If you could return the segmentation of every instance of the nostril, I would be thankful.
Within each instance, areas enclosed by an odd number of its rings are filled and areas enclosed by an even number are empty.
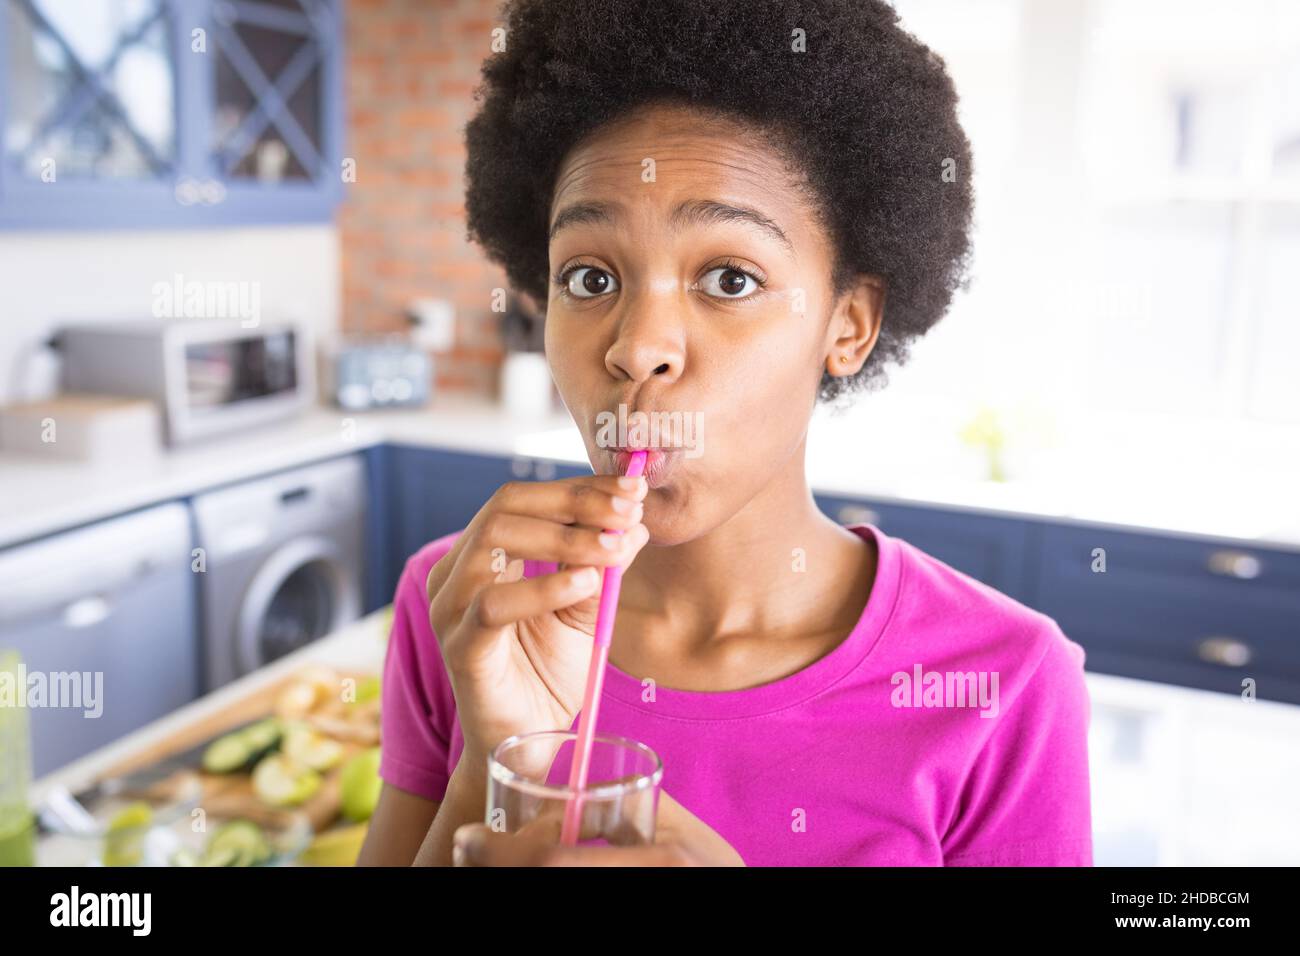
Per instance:
[[[668,370],[668,363],[663,363],[655,369],[655,374],[659,374]]]

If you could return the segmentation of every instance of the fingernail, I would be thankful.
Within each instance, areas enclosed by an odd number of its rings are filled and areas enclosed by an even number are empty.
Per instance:
[[[619,486],[628,490],[636,490],[639,486],[640,481],[642,480],[639,476],[635,477],[627,476],[621,476],[618,480]]]
[[[604,532],[598,538],[600,545],[604,548],[610,550],[618,550],[620,542],[620,535]]]
[[[590,589],[596,586],[598,579],[598,574],[595,568],[586,568],[574,573],[571,579],[575,588],[582,589]]]
[[[625,515],[630,513],[632,509],[638,505],[638,503],[626,498],[619,496],[612,496],[612,507],[617,512]]]
[[[465,866],[467,861],[465,852],[462,846],[458,843],[453,845],[452,854],[454,866]]]

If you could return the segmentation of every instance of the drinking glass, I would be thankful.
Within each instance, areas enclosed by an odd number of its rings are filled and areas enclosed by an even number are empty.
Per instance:
[[[567,786],[578,734],[571,731],[544,731],[512,736],[501,742],[488,757],[487,825],[500,832],[516,832],[530,823],[551,817],[556,825],[557,842],[566,807],[572,799],[581,805],[581,829],[578,845],[640,845],[653,843],[663,764],[657,754],[643,743],[613,735],[595,735],[586,787],[577,792]]]

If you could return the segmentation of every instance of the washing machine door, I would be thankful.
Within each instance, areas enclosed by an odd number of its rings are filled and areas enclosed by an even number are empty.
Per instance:
[[[272,554],[259,569],[246,592],[240,614],[236,638],[235,661],[239,676],[248,673],[325,635],[359,614],[360,598],[357,587],[350,582],[337,548],[324,538],[297,538]]]

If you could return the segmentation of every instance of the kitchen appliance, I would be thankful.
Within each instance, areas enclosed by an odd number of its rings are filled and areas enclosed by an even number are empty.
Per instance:
[[[21,656],[29,687],[45,687],[46,705],[29,708],[33,771],[39,777],[190,702],[197,696],[199,668],[190,514],[184,504],[168,503],[0,551],[0,648],[14,648]]]
[[[349,455],[205,493],[194,498],[197,535],[206,565],[200,579],[205,692],[215,689],[358,618],[362,610],[363,526],[366,483],[361,456]]]
[[[62,386],[65,391],[137,396],[156,400],[162,413],[168,444],[175,445],[247,428],[297,414],[314,401],[315,382],[310,343],[304,329],[291,322],[259,321],[251,328],[241,319],[184,319],[162,318],[65,325],[55,339],[62,356]]]
[[[432,390],[433,367],[429,355],[421,348],[399,337],[375,341],[346,340],[334,348],[327,363],[328,383],[325,390],[339,407],[348,410],[361,410],[386,407],[420,407],[428,403]]]

